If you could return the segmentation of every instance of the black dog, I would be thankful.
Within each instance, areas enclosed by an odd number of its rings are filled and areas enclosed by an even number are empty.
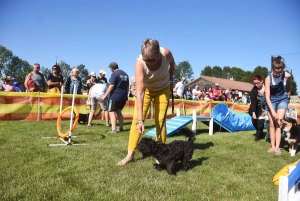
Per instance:
[[[90,113],[86,114],[79,113],[78,123],[82,124],[80,123],[87,124],[88,122],[89,114]],[[74,111],[74,121],[76,117],[76,115]]]
[[[188,170],[191,166],[190,160],[191,160],[194,150],[193,146],[195,138],[195,133],[188,128],[184,128],[179,131],[184,134],[188,137],[187,141],[180,140],[178,141],[174,141],[169,144],[160,144],[152,139],[150,138],[142,138],[138,145],[138,150],[142,153],[143,157],[152,156],[156,159],[158,165],[156,165],[156,169],[159,171],[166,169],[167,172],[172,175],[175,175],[175,167],[177,162],[180,161],[182,162],[184,171]]]

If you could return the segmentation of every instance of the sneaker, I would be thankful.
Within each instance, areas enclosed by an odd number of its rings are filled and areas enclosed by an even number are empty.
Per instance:
[[[106,127],[110,127],[111,125],[112,124],[107,124]]]
[[[117,128],[117,132],[121,132],[125,130],[123,128],[119,128],[118,130]]]
[[[116,130],[113,130],[109,131],[109,133],[116,134],[118,132]]]
[[[91,125],[92,124],[88,124],[87,127],[90,127]]]

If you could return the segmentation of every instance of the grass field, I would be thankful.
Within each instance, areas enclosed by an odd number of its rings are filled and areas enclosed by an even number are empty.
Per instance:
[[[56,121],[0,121],[1,132],[0,137],[1,156],[0,170],[0,194],[1,200],[207,200],[211,201],[228,200],[259,200],[270,201],[277,200],[278,187],[273,185],[272,181],[273,177],[282,167],[293,162],[299,158],[298,154],[294,157],[290,157],[285,147],[281,156],[267,153],[270,144],[263,140],[255,143],[253,131],[231,133],[225,132],[215,132],[213,136],[208,136],[208,126],[198,122],[194,154],[192,160],[193,168],[186,172],[180,170],[180,164],[178,164],[177,176],[169,176],[166,171],[158,172],[153,167],[154,162],[153,158],[142,159],[140,153],[136,152],[135,161],[119,168],[115,164],[126,155],[128,136],[131,120],[125,120],[125,131],[117,134],[108,134],[109,128],[105,127],[103,120],[95,120],[92,127],[78,124],[73,133],[78,138],[72,138],[72,142],[87,144],[83,146],[62,146],[50,147],[46,144],[62,144],[58,138],[45,139],[40,137],[57,137]],[[178,134],[173,137],[168,137],[167,142],[186,139]],[[150,130],[154,124],[154,120],[146,120],[146,129]],[[62,132],[68,131],[69,122],[63,121]]]

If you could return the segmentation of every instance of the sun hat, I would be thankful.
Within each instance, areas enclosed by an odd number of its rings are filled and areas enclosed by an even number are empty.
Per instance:
[[[218,82],[217,84],[216,82],[215,86],[219,86]]]
[[[5,77],[6,82],[10,81],[14,81],[16,79],[11,76],[6,76],[6,79]]]
[[[90,75],[91,76],[96,76],[96,73],[95,72],[91,72]]]
[[[106,72],[105,71],[101,69],[99,73],[102,74],[106,74]]]

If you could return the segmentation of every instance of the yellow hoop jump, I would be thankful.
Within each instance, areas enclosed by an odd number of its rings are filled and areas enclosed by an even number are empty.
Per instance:
[[[70,132],[72,132],[76,126],[79,118],[79,113],[76,107],[74,107],[74,111],[76,114],[75,120],[72,126],[72,128],[65,133],[62,133],[60,129],[61,118],[63,114],[67,111],[72,109],[72,106],[68,106],[70,107],[65,108],[60,114],[58,117],[57,122],[57,129],[58,133],[61,138],[64,138],[68,136]]]

